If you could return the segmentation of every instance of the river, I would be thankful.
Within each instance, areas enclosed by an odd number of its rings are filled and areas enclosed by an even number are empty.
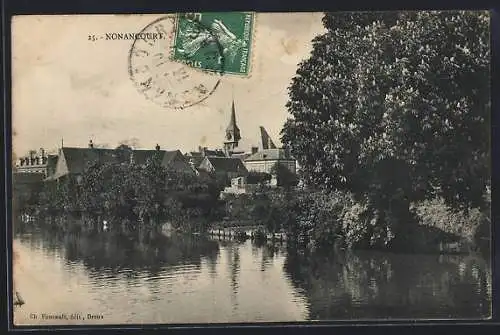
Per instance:
[[[15,290],[19,291],[25,301],[24,305],[14,307],[14,321],[16,325],[109,324],[125,324],[250,322],[371,319],[443,319],[454,318],[467,319],[488,318],[491,312],[491,272],[489,263],[479,256],[435,255],[403,255],[373,252],[354,252],[332,257],[303,254],[282,246],[258,245],[249,240],[242,243],[212,240],[199,236],[157,236],[141,243],[131,239],[106,233],[87,235],[65,234],[33,226],[16,229],[13,246],[16,254],[13,270]]]

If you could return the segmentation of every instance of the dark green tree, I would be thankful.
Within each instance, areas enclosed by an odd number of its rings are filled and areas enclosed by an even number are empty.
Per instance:
[[[271,174],[263,172],[250,171],[247,176],[246,180],[248,184],[265,184],[265,183],[270,181],[272,178]]]
[[[327,32],[314,39],[311,57],[300,64],[290,87],[287,107],[291,116],[287,121],[282,132],[282,142],[289,147],[301,165],[304,182],[309,185],[329,189],[346,190],[367,201],[377,217],[378,237],[388,243],[394,235],[405,235],[402,223],[410,222],[409,204],[413,201],[440,196],[453,208],[468,208],[481,205],[486,187],[489,183],[490,140],[489,135],[490,91],[489,83],[490,71],[489,19],[488,12],[472,11],[422,12],[351,13],[327,13],[323,20]]]
[[[161,221],[174,218],[179,209],[180,205],[173,198],[172,191],[177,188],[177,179],[175,175],[168,172],[161,163],[161,155],[157,154],[147,160],[146,164],[142,167],[137,182],[136,195],[137,193],[137,203],[136,212],[143,220],[147,224],[159,225]]]
[[[296,174],[289,170],[285,165],[278,162],[272,166],[270,173],[273,175],[277,178],[277,185],[280,186],[284,187],[285,189],[289,189],[292,187],[297,185],[297,178]]]

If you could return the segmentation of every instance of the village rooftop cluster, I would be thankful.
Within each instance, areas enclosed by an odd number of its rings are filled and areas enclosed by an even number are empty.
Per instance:
[[[184,154],[179,150],[163,150],[158,143],[154,149],[133,149],[127,146],[122,146],[128,153],[128,158],[131,164],[143,165],[156,154],[160,153],[161,165],[172,171],[194,175],[207,174],[223,178],[231,182],[223,192],[237,194],[246,193],[253,187],[247,183],[247,177],[251,172],[271,174],[271,180],[267,182],[270,187],[278,186],[277,177],[273,171],[273,167],[279,164],[286,168],[293,174],[297,174],[297,163],[287,149],[277,147],[263,126],[260,127],[261,139],[260,148],[253,145],[249,151],[242,150],[238,145],[241,138],[241,133],[236,121],[236,113],[234,99],[230,111],[230,120],[224,135],[223,149],[210,149],[200,146],[197,151],[188,152]],[[112,162],[116,156],[117,149],[97,148],[90,139],[87,147],[67,147],[62,143],[57,154],[49,154],[42,148],[37,151],[32,149],[28,155],[17,160],[14,171],[16,182],[25,183],[45,181],[57,181],[71,176],[79,180],[84,172],[87,163],[97,160],[101,163]]]

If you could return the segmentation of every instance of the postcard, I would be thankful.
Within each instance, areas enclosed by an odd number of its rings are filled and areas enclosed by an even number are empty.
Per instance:
[[[223,12],[111,15],[21,15],[12,17],[12,172],[13,282],[11,302],[14,326],[110,325],[335,321],[487,319],[491,318],[491,272],[490,15],[487,11],[399,11],[390,12],[308,12],[298,13]]]

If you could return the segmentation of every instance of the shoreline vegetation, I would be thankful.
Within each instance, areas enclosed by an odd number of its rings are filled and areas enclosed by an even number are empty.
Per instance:
[[[30,185],[30,192],[18,192],[13,200],[16,213],[22,213],[25,220],[33,217],[49,226],[65,232],[114,232],[134,238],[142,238],[146,235],[178,233],[205,234],[215,230],[233,229],[232,238],[239,240],[252,239],[265,241],[284,242],[300,250],[328,252],[341,252],[347,249],[372,249],[406,253],[467,253],[479,251],[484,255],[489,255],[490,222],[489,217],[489,193],[484,209],[452,210],[439,198],[411,204],[411,220],[404,223],[405,230],[385,244],[380,237],[380,212],[370,206],[370,202],[356,199],[353,194],[343,191],[327,191],[294,186],[272,188],[262,185],[249,194],[232,195],[227,193],[221,200],[219,195],[224,186],[209,176],[187,176],[170,172],[152,159],[143,166],[135,166],[128,163],[104,164],[90,164],[81,178],[68,177],[62,180]]]
[[[325,32],[314,37],[309,58],[300,62],[288,88],[287,119],[281,131],[281,142],[300,167],[297,176],[279,175],[279,164],[276,169],[279,188],[258,187],[249,194],[219,196],[229,182],[215,176],[198,176],[172,172],[162,167],[159,157],[150,159],[142,166],[124,159],[120,162],[103,164],[91,161],[80,176],[66,175],[55,181],[44,182],[25,193],[14,190],[14,212],[51,218],[69,215],[83,218],[81,227],[65,227],[64,220],[49,220],[64,229],[121,231],[132,235],[137,231],[161,232],[166,222],[175,230],[190,233],[203,233],[212,228],[247,224],[264,227],[262,233],[278,232],[287,234],[287,243],[309,250],[373,249],[412,253],[433,252],[480,252],[489,257],[491,193],[491,114],[489,14],[485,11],[362,12],[325,13],[323,20]],[[124,148],[117,147],[115,157],[127,157]]]

